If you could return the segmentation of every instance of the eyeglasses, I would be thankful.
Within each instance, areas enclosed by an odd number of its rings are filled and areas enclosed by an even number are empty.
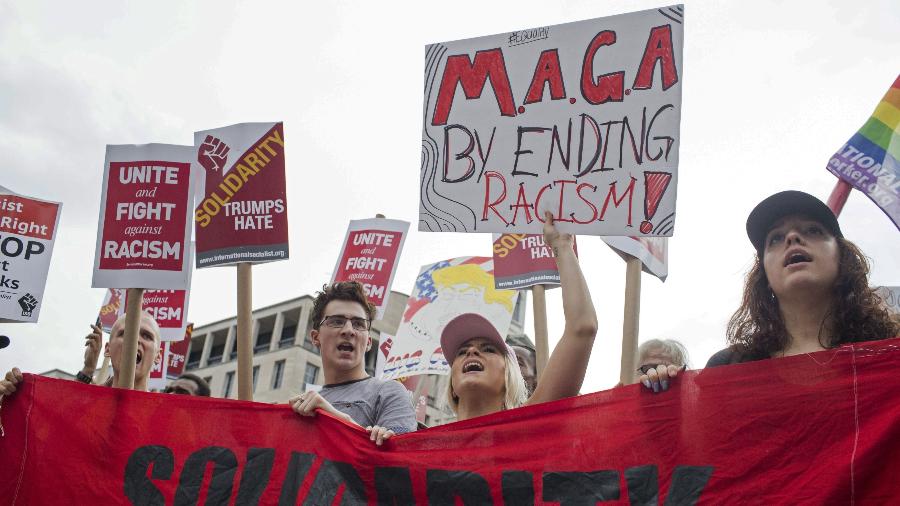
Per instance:
[[[368,331],[370,327],[370,320],[363,318],[356,317],[350,318],[340,315],[331,315],[326,317],[320,322],[320,326],[323,324],[331,328],[343,328],[349,320],[353,329],[359,331]]]

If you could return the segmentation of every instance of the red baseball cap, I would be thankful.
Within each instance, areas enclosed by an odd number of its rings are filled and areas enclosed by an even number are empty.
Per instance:
[[[443,329],[440,340],[442,351],[447,362],[451,364],[459,349],[464,343],[474,338],[483,338],[488,340],[505,351],[516,362],[515,353],[502,337],[494,325],[484,317],[476,313],[465,313],[452,319]]]

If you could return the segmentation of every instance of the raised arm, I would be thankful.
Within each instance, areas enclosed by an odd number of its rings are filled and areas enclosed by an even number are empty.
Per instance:
[[[560,234],[553,223],[552,213],[547,212],[544,228],[545,241],[553,250],[560,276],[565,322],[565,326],[562,337],[552,353],[538,383],[536,390],[526,404],[534,404],[579,395],[598,328],[597,318],[587,285],[574,252],[574,237],[570,234]]]

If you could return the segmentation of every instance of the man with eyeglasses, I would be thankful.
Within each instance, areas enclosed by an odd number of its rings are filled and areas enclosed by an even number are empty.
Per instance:
[[[320,349],[325,384],[319,392],[305,392],[288,400],[294,411],[305,416],[314,416],[316,409],[322,409],[340,418],[363,427],[369,432],[371,440],[380,445],[393,435],[416,430],[416,417],[406,389],[397,381],[384,381],[368,376],[365,370],[365,354],[373,346],[369,332],[376,310],[368,301],[361,285],[356,282],[339,282],[323,288],[314,301],[313,312],[314,329],[310,331],[311,342]]]

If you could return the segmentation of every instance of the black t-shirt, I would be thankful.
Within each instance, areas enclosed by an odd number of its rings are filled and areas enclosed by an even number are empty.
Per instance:
[[[707,368],[762,360],[770,357],[758,356],[745,352],[741,352],[732,346],[715,353],[708,361],[706,365]]]

